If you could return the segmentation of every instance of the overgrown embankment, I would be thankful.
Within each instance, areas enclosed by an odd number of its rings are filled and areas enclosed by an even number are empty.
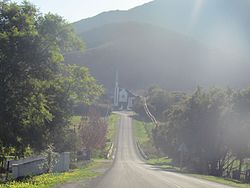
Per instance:
[[[146,161],[147,164],[153,165],[163,170],[182,173],[198,178],[203,179],[214,182],[239,188],[250,188],[250,184],[240,182],[240,181],[228,179],[225,179],[221,177],[209,176],[198,174],[193,174],[186,170],[180,169],[179,165],[174,163],[172,159],[168,157],[163,157],[163,155],[158,152],[153,143],[152,136],[152,131],[154,127],[155,126],[151,123],[146,123],[142,121],[136,120],[134,118],[133,123],[133,129],[135,138],[140,144],[140,146],[143,151],[147,156],[148,158]]]
[[[192,93],[170,92],[158,87],[152,87],[144,95],[150,113],[154,115],[159,125],[153,130],[152,134],[154,146],[165,156],[172,159],[171,163],[176,165],[183,171],[212,176],[230,179],[233,181],[244,182],[250,182],[250,154],[249,145],[250,141],[249,137],[250,131],[250,88],[239,90],[233,89],[215,88],[203,89],[199,87]],[[144,108],[145,101],[139,98],[135,101],[133,109],[141,119],[149,119]],[[162,167],[158,158],[151,163],[156,163]],[[163,164],[168,168],[168,163],[166,160]]]
[[[114,143],[116,138],[118,127],[118,123],[120,119],[120,116],[116,114],[112,114],[109,116],[108,123],[107,137],[105,151],[107,159],[108,158],[112,158],[112,154],[114,151]]]
[[[51,188],[57,185],[63,184],[68,182],[72,182],[81,180],[82,181],[97,177],[97,176],[101,175],[100,173],[96,172],[96,169],[100,168],[103,164],[104,163],[100,160],[93,160],[93,161],[78,168],[64,173],[50,173],[24,179],[23,179],[19,181],[14,181],[8,182],[5,184],[0,184],[0,188]]]
[[[146,157],[146,162],[149,164],[158,166],[166,170],[179,170],[179,168],[173,165],[172,159],[168,158],[169,157],[164,157],[164,155],[158,150],[157,149],[154,144],[153,141],[152,133],[154,128],[154,124],[149,122],[146,122],[138,120],[133,119],[133,129],[135,138],[139,146],[143,153],[145,153]]]
[[[89,162],[73,162],[71,166],[75,168],[68,172],[62,173],[50,173],[32,177],[28,177],[19,181],[11,181],[4,183],[0,184],[0,188],[47,188],[58,187],[63,184],[68,183],[81,181],[82,182],[87,181],[91,179],[102,175],[105,170],[109,168],[110,164],[105,158],[100,158],[100,155],[96,155],[102,153],[103,153],[103,156],[109,152],[115,140],[119,118],[119,115],[111,114],[108,118],[108,126],[106,136],[106,145],[104,149],[98,152],[96,152],[94,158]],[[71,121],[72,127],[76,129],[81,120],[81,116],[74,116]]]
[[[133,131],[136,139],[136,143],[139,148],[141,149],[144,154],[141,155],[143,155],[145,154],[144,158],[148,159],[153,158],[159,156],[158,152],[153,143],[152,136],[152,131],[154,127],[153,123],[146,123],[142,121],[136,120],[134,118],[133,123]]]

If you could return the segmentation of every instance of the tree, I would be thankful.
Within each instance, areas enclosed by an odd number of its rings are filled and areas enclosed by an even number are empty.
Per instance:
[[[16,155],[20,156],[24,154],[25,147],[30,146],[37,151],[42,149],[54,142],[60,143],[59,138],[64,138],[60,135],[65,133],[67,128],[73,105],[75,100],[80,101],[85,104],[93,102],[102,92],[102,88],[96,84],[95,79],[91,76],[86,68],[66,65],[63,63],[64,59],[64,54],[76,50],[82,50],[83,46],[70,25],[58,15],[49,14],[43,15],[31,4],[25,1],[20,5],[5,1],[0,3],[0,106],[0,144],[1,148],[5,148],[14,147]]]
[[[250,132],[250,117],[249,119],[250,111],[250,89],[234,92],[234,94],[231,101],[231,105],[226,117],[225,116],[225,120],[227,127],[226,132],[227,130],[226,139],[226,143],[230,149],[235,159],[239,161],[238,170],[239,174],[237,178],[239,179],[240,178],[240,174],[242,171],[243,164],[245,158],[249,158],[250,156],[250,140],[249,136]]]
[[[79,134],[81,142],[81,145],[82,149],[86,149],[92,151],[94,150],[92,149],[102,149],[104,148],[106,143],[107,123],[104,119],[102,119],[95,109],[90,109],[88,117],[83,117],[79,126]]]
[[[159,126],[153,130],[153,138],[155,146],[168,156],[172,158],[175,163],[183,167],[188,168],[200,173],[218,176],[231,176],[233,171],[237,168],[238,180],[243,169],[245,160],[250,157],[250,105],[250,89],[237,91],[229,88],[225,89],[217,88],[212,88],[205,90],[199,86],[193,94],[175,92],[168,92],[158,87],[151,87],[147,93],[147,103],[159,122]],[[141,117],[145,116],[143,108],[143,101],[138,98],[135,102],[134,109]],[[184,148],[185,152],[180,152]]]
[[[227,96],[223,90],[217,89],[212,89],[206,92],[199,88],[198,87],[194,94],[186,99],[181,103],[170,110],[168,114],[167,122],[160,127],[155,136],[156,143],[169,155],[177,160],[177,163],[180,159],[180,153],[179,149],[184,143],[187,149],[185,156],[184,165],[197,171],[205,174],[220,175],[222,174],[222,166],[226,155],[228,151],[223,139],[225,127],[223,127],[221,122],[222,112],[227,102]],[[157,135],[162,139],[158,141]],[[160,131],[163,133],[158,133]]]
[[[151,113],[155,116],[158,121],[165,121],[167,116],[168,111],[170,110],[173,105],[175,105],[185,97],[185,94],[180,92],[169,92],[157,86],[152,86],[154,87],[150,87],[146,93],[146,95],[147,105]],[[138,97],[135,101],[133,106],[133,110],[142,117],[146,118],[147,119],[148,118],[145,112],[144,107],[144,101],[143,99]]]

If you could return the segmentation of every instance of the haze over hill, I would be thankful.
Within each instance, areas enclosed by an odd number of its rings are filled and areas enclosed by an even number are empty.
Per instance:
[[[248,52],[250,51],[250,37],[246,34],[250,32],[250,3],[246,0],[237,1],[233,0],[177,0],[173,1],[167,0],[157,0],[127,11],[114,11],[103,13],[92,18],[82,20],[74,24],[78,33],[84,40],[86,44],[86,51],[84,55],[78,54],[72,54],[65,60],[76,63],[81,63],[89,67],[94,76],[103,84],[108,88],[113,88],[114,73],[117,68],[119,70],[121,85],[133,89],[138,89],[157,84],[169,89],[174,89],[183,90],[192,89],[198,85],[211,86],[223,86],[240,87],[247,86],[250,82],[250,78],[248,75],[250,71],[249,58]]]
[[[224,50],[235,50],[239,53],[244,54],[248,53],[250,48],[250,40],[248,35],[250,32],[250,1],[248,0],[185,0],[156,0],[146,4],[127,11],[112,11],[103,13],[92,18],[82,20],[74,24],[77,31],[81,33],[81,32],[95,28],[106,24],[133,21],[147,23],[164,27],[195,38],[204,42],[222,49],[228,48]],[[246,49],[248,46],[248,52]]]

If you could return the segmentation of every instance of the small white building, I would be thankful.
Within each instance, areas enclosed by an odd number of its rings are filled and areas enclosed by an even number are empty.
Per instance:
[[[135,95],[128,90],[123,88],[121,88],[119,87],[118,78],[118,73],[116,73],[116,77],[114,93],[114,104],[113,104],[115,109],[118,110],[131,110],[131,109],[133,106],[133,102],[136,97]]]

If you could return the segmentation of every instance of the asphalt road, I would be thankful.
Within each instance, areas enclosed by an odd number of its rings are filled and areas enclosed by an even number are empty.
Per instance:
[[[215,183],[207,181],[176,173],[160,170],[144,163],[139,156],[134,143],[132,135],[132,128],[131,119],[126,113],[122,113],[119,127],[119,131],[116,157],[113,166],[101,180],[97,185],[97,188],[230,188],[230,187]]]

